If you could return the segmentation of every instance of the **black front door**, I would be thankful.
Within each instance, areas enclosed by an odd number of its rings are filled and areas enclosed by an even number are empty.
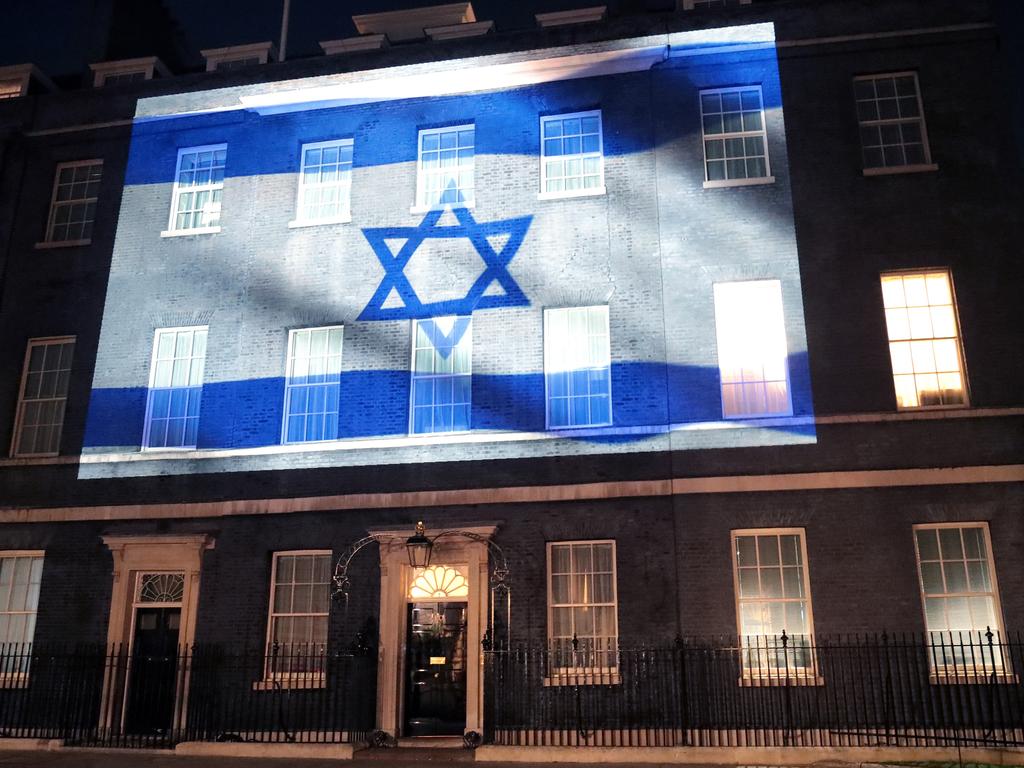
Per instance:
[[[430,602],[426,603],[413,603],[408,606],[405,701],[405,721],[404,736],[429,736],[462,735],[465,729],[466,703],[466,602]]]
[[[139,608],[136,613],[125,726],[126,732],[133,734],[163,735],[171,729],[176,690],[177,648],[181,608]]]

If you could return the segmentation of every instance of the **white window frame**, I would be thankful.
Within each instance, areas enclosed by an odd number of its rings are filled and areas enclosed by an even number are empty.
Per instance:
[[[171,201],[167,229],[160,233],[162,237],[197,235],[218,233],[222,230],[220,224],[210,226],[179,229],[175,227],[179,197],[183,192],[192,193],[203,191],[211,192],[220,190],[222,194],[225,186],[224,181],[185,188],[179,186],[178,178],[181,171],[182,158],[186,155],[204,152],[214,152],[223,150],[225,154],[225,177],[226,179],[227,149],[227,143],[215,144],[178,148],[176,159]],[[218,215],[218,222],[222,219]]]
[[[744,537],[765,537],[798,536],[802,563],[804,597],[798,600],[806,603],[807,625],[807,636],[810,642],[810,666],[787,666],[786,673],[779,673],[775,667],[766,666],[760,670],[749,667],[741,657],[739,661],[741,672],[740,685],[781,685],[790,684],[815,685],[823,682],[818,673],[813,607],[805,528],[796,527],[735,529],[730,532],[736,626],[739,639],[740,653],[772,653],[777,651],[781,644],[764,648],[745,646],[745,638],[763,636],[743,635],[742,606],[747,603],[772,603],[798,602],[793,598],[741,598],[740,573],[737,539]]]
[[[854,106],[858,129],[858,141],[861,151],[862,172],[864,176],[891,175],[903,173],[928,172],[938,170],[938,165],[933,162],[930,146],[919,78],[916,71],[899,71],[895,72],[884,72],[853,77],[853,83],[884,78],[912,77],[915,85],[918,113],[917,121],[920,128],[924,159],[923,163],[890,166],[870,167],[863,167],[863,141],[860,135],[860,127],[867,125],[879,125],[898,124],[911,122],[916,118],[895,118],[868,120],[862,120],[856,112],[857,106],[856,92],[854,96]]]
[[[10,671],[0,671],[0,689],[7,688],[22,688],[28,686],[30,670],[12,670]],[[45,550],[0,550],[0,560],[20,558],[39,558],[42,562],[42,567],[45,568]],[[31,615],[38,616],[38,603],[36,609],[32,611],[18,611],[2,610],[3,615]],[[34,646],[34,637],[36,628],[34,625],[32,639],[27,645]],[[40,584],[42,581],[42,573],[40,573]],[[25,653],[24,648],[21,653]],[[12,651],[8,650],[8,655]]]
[[[347,223],[351,222],[351,205],[352,183],[354,164],[354,138],[343,138],[302,144],[300,150],[298,187],[297,192],[295,218],[288,224],[289,228],[331,224]],[[305,176],[306,164],[305,159],[307,150],[323,149],[332,147],[353,149],[353,159],[349,164],[345,180],[330,185],[326,184],[317,184],[318,188],[334,186],[345,190],[345,204],[344,209],[338,216],[319,219],[315,218],[305,218],[304,213],[304,198],[306,193],[311,190],[311,186],[306,184]]]
[[[38,398],[26,402],[25,395],[29,373],[29,363],[34,347],[71,343],[77,345],[76,335],[67,336],[42,337],[29,339],[27,344],[23,363],[21,380],[19,388],[18,399],[9,455],[16,458],[39,457],[53,457],[59,455],[59,445],[63,435],[63,417],[61,425],[61,432],[58,438],[58,450],[54,452],[45,452],[23,453],[18,451],[23,423],[25,407],[27,402],[33,402],[37,399],[56,400],[64,400],[66,410],[67,394],[61,398]],[[73,369],[73,362],[69,372],[69,391],[70,389],[70,373]]]
[[[549,652],[553,652],[553,608],[573,608],[582,606],[613,607],[615,652],[617,660],[619,635],[619,624],[618,620],[619,604],[617,552],[616,539],[588,539],[584,540],[551,541],[546,542],[546,570],[547,624],[546,633]],[[583,545],[601,545],[610,544],[612,553],[612,577],[613,599],[611,603],[553,603],[553,592],[552,551],[557,546]],[[555,666],[549,661],[549,667],[545,672],[545,685],[561,685],[594,684],[601,685],[621,683],[618,664],[609,667],[595,666],[585,666],[575,667]]]
[[[255,59],[253,66],[265,64],[269,61],[277,61],[277,48],[269,41],[210,49],[204,49],[199,52],[205,59],[207,72],[222,71],[217,68],[222,64],[247,61]],[[242,67],[233,67],[228,70],[236,69]],[[243,66],[251,66],[247,64]]]
[[[145,414],[143,437],[141,449],[149,452],[180,451],[191,451],[196,449],[197,445],[185,446],[148,446],[151,428],[152,405],[158,359],[158,341],[161,333],[177,333],[183,331],[194,331],[205,330],[207,334],[207,347],[203,357],[204,373],[203,378],[199,385],[201,391],[205,385],[205,361],[208,354],[209,334],[209,325],[204,325],[193,326],[161,327],[154,330],[152,345],[150,370],[148,380]],[[162,387],[159,389],[173,389],[173,387],[169,388]],[[190,388],[187,384],[185,388]]]
[[[989,525],[984,521],[967,521],[939,523],[917,524],[912,526],[913,542],[921,608],[926,637],[937,635],[967,634],[976,649],[978,643],[984,643],[985,629],[975,628],[968,630],[929,630],[918,532],[925,530],[939,531],[945,529],[981,529],[987,552],[987,565],[991,592],[943,592],[940,596],[944,598],[955,597],[990,596],[993,602],[993,613],[996,624],[991,630],[1000,643],[1005,639],[1005,623],[1001,603]],[[983,660],[970,665],[950,666],[938,664],[935,652],[928,652],[931,682],[974,683],[990,683],[993,673],[1000,679],[1014,679],[1009,654],[999,650],[1002,666],[995,666]],[[941,560],[938,562],[969,562],[965,555],[962,561]],[[951,644],[955,645],[958,641],[950,637]]]
[[[763,87],[759,84],[701,89],[698,94],[701,131],[701,145],[703,161],[704,178],[703,187],[707,189],[770,184],[775,183],[775,178],[772,174],[768,138],[767,124],[764,104]],[[725,132],[719,134],[706,135],[704,127],[703,96],[712,94],[739,93],[756,89],[759,96],[762,129],[753,131]],[[765,172],[763,176],[731,179],[722,179],[712,180],[708,178],[707,140],[746,139],[760,137],[764,151]]]
[[[470,368],[469,373],[449,374],[416,374],[417,331],[419,323],[423,321],[436,321],[443,318],[437,317],[414,319],[411,324],[412,335],[411,343],[410,382],[408,419],[408,435],[420,437],[459,435],[469,434],[472,430],[473,344],[473,320],[472,315],[450,315],[444,317],[451,317],[457,320],[464,317],[469,318],[469,326],[465,332],[463,338],[468,337],[468,349]],[[417,379],[450,379],[460,377],[469,379],[470,397],[469,403],[470,413],[468,429],[460,430],[421,432],[415,432],[415,387]]]
[[[107,85],[110,78],[127,75],[143,74],[142,81],[152,80],[157,73],[163,77],[169,77],[170,73],[160,60],[154,56],[94,63],[89,65],[94,74],[93,86],[97,88]]]
[[[946,410],[970,408],[969,381],[963,344],[956,293],[951,269],[943,267],[881,272],[880,283],[889,277],[926,276],[930,273],[944,273],[948,284],[956,335],[953,339],[957,353],[963,398],[961,403],[944,403],[925,405],[907,406],[901,405],[896,394],[896,374],[892,367],[892,341],[888,323],[887,310],[883,292],[882,301],[882,309],[886,332],[886,341],[890,354],[890,367],[898,411]],[[919,341],[930,341],[950,339],[946,336],[940,337],[932,337],[917,339],[897,339],[895,343]],[[920,392],[915,386],[915,390],[919,396]],[[933,306],[943,306],[928,304],[929,308]]]
[[[415,203],[409,210],[413,213],[421,213],[433,210],[451,208],[474,208],[476,200],[476,177],[475,168],[477,151],[476,130],[475,122],[466,124],[442,126],[434,128],[420,129],[417,134],[417,155],[416,198]],[[461,131],[473,131],[473,154],[472,163],[466,167],[471,172],[473,179],[472,194],[470,199],[461,201],[457,203],[431,203],[426,200],[426,171],[423,166],[423,137],[429,135],[438,135]],[[457,165],[454,170],[457,175],[461,167]]]
[[[274,623],[275,617],[286,616],[302,616],[311,617],[326,616],[328,624],[324,642],[324,657],[326,661],[326,651],[330,634],[330,577],[328,577],[328,611],[324,613],[275,613],[274,606],[276,579],[279,558],[283,556],[327,556],[329,561],[334,556],[331,550],[315,549],[317,550],[282,550],[273,552],[268,596],[268,613],[264,660],[263,681],[253,684],[255,689],[272,689],[278,686],[289,688],[317,688],[324,687],[326,683],[326,670],[303,672],[279,672],[271,669]]]
[[[44,241],[36,244],[35,248],[49,248],[83,246],[91,244],[91,237],[73,240],[54,240],[53,235],[56,222],[56,213],[57,207],[77,204],[98,204],[98,189],[96,197],[78,198],[61,201],[57,200],[61,171],[67,168],[85,167],[95,165],[99,165],[101,177],[96,184],[102,185],[102,174],[104,163],[103,159],[88,159],[84,160],[63,162],[56,165]],[[95,218],[91,221],[95,226]]]
[[[282,423],[281,444],[288,445],[310,444],[317,442],[330,442],[337,438],[328,438],[318,441],[297,440],[293,441],[288,439],[288,421],[291,392],[294,388],[316,386],[326,387],[331,386],[337,386],[339,390],[339,418],[340,416],[340,381],[336,384],[311,385],[307,384],[291,384],[293,356],[295,340],[298,334],[304,331],[328,331],[339,330],[342,336],[342,350],[339,356],[339,379],[344,359],[344,325],[333,325],[329,326],[305,327],[288,330],[287,354],[285,364],[285,393]]]
[[[597,196],[606,194],[603,134],[603,118],[601,109],[587,111],[540,116],[540,190],[537,199],[556,199],[576,197]],[[546,123],[576,118],[581,118],[596,117],[598,121],[598,139],[599,147],[596,152],[583,152],[581,146],[581,152],[573,155],[563,155],[557,156],[563,159],[571,158],[581,161],[594,158],[598,159],[600,168],[600,184],[596,187],[557,191],[547,191],[547,156],[545,152],[545,136],[544,131]]]
[[[545,430],[552,431],[579,430],[612,426],[614,422],[614,395],[612,377],[612,364],[610,322],[610,306],[606,303],[581,306],[553,307],[544,308],[543,321],[544,346],[543,350],[545,397]],[[590,309],[598,306],[605,310],[605,335],[608,341],[607,355],[608,381],[608,421],[581,425],[552,426],[550,416],[549,357],[554,355],[554,350],[549,353],[548,342],[551,337],[549,329],[549,321],[551,313],[577,309]]]
[[[788,339],[786,334],[784,298],[782,292],[782,282],[777,278],[762,278],[750,280],[721,281],[714,283],[712,289],[715,319],[716,347],[720,384],[720,396],[722,404],[722,417],[727,420],[784,417],[793,415],[791,373],[789,363]],[[724,340],[722,324],[719,318],[719,301],[718,296],[719,286],[739,285],[746,283],[772,283],[778,286],[779,308],[782,324],[778,330],[785,349],[784,359],[786,394],[786,407],[778,411],[766,411],[762,413],[726,413],[725,386],[738,382],[725,382],[722,349]],[[764,357],[759,361],[762,374],[761,380],[741,381],[741,385],[751,383],[760,383],[766,386],[765,401],[767,406],[767,387],[769,380],[764,377]],[[760,326],[765,318],[759,318]]]

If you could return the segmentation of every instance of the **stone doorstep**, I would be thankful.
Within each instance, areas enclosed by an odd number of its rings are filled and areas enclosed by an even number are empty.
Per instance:
[[[828,766],[834,768],[889,768],[886,764],[898,762],[956,762],[1009,766],[1024,766],[1024,749],[994,749],[963,747],[958,751],[956,747],[681,747],[508,746],[482,745],[475,750],[475,760],[481,762],[518,763],[637,764],[658,764],[752,766]]]

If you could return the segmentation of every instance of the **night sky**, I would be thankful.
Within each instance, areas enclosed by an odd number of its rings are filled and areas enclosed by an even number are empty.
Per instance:
[[[93,58],[89,56],[97,9],[104,0],[0,0],[5,9],[0,37],[0,65],[33,62],[53,77],[82,73]],[[199,49],[267,40],[278,42],[283,0],[165,0],[165,4],[179,24],[189,49],[199,65]],[[350,16],[364,13],[439,4],[442,0],[292,0],[288,57],[321,54],[318,41],[338,38],[356,34]],[[605,0],[472,0],[478,20],[493,20],[499,30],[532,27],[533,13],[606,4],[611,8],[616,3]]]

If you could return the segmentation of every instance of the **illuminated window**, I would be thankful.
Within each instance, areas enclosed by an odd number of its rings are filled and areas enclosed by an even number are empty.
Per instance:
[[[414,338],[413,349],[411,418],[411,431],[416,434],[427,433],[466,431],[470,429],[472,367],[471,363],[472,333],[470,317],[448,317],[414,321]]]
[[[314,676],[322,675],[326,649],[330,597],[331,551],[274,552],[268,628],[267,678]]]
[[[217,231],[219,227],[226,158],[226,144],[178,150],[176,177],[173,191],[169,231],[182,231],[205,232]]]
[[[714,293],[717,341],[724,417],[787,415],[792,413],[788,376],[787,348],[780,282],[775,279],[714,284]]]
[[[555,670],[609,670],[617,668],[617,599],[615,542],[610,540],[547,543],[548,572],[548,635]]]
[[[548,428],[582,427],[608,425],[612,423],[611,404],[611,375],[608,306],[547,309],[544,314],[544,357]]]
[[[726,182],[742,182],[746,180],[770,180],[770,171],[767,153],[766,136],[761,86],[750,86],[700,91],[700,96],[706,176],[707,183]]]
[[[161,329],[156,332],[148,396],[144,443],[147,448],[194,448],[196,444],[205,361],[207,334],[207,327]]]
[[[421,130],[419,136],[417,206],[425,208],[447,205],[472,205],[474,201],[474,153],[475,131],[473,124],[455,127]]]
[[[854,78],[854,88],[861,140],[864,166],[865,170],[927,165],[931,160],[917,75],[913,72],[897,73]]]
[[[744,674],[748,676],[774,678],[788,673],[807,674],[813,670],[813,626],[804,534],[802,529],[764,529],[732,531],[738,621]],[[783,644],[783,631],[787,639]]]
[[[337,439],[338,433],[339,397],[342,354],[343,327],[337,326],[311,329],[292,330],[289,334],[285,405],[284,443]]]
[[[408,598],[416,600],[435,599],[439,598],[446,599],[466,598],[469,594],[468,569],[463,566],[455,566],[436,565],[423,568],[416,568],[408,592]]]
[[[604,193],[602,125],[600,110],[559,116],[541,117],[541,184],[542,194],[556,196],[570,196],[582,194]]]
[[[926,272],[883,275],[881,281],[897,403],[899,408],[959,405],[966,404],[965,390],[957,321],[949,272],[944,269]]]
[[[75,337],[29,339],[16,417],[12,455],[19,456],[57,455],[59,449],[75,344]]]
[[[98,193],[102,175],[103,161],[89,161],[62,163],[57,166],[46,235],[46,242],[87,242],[91,239]]]
[[[0,100],[16,98],[22,96],[25,90],[25,83],[24,79],[13,79],[9,80],[0,80]]]
[[[983,523],[920,525],[914,527],[916,553],[926,627],[931,637],[930,660],[933,666],[947,672],[970,672],[977,666],[1003,668],[1002,651],[989,649],[985,633],[990,630],[998,637],[1002,629],[1001,614],[991,556],[991,547],[988,526]]]
[[[0,665],[0,680],[7,676],[23,674],[28,671],[29,655],[22,655],[27,649],[23,647],[33,642],[43,563],[43,552],[8,551],[0,553],[0,648],[4,648],[4,655]]]
[[[334,141],[306,144],[302,148],[302,165],[300,174],[297,223],[315,223],[344,222],[350,220],[350,201],[353,154],[353,139],[344,139]]]

